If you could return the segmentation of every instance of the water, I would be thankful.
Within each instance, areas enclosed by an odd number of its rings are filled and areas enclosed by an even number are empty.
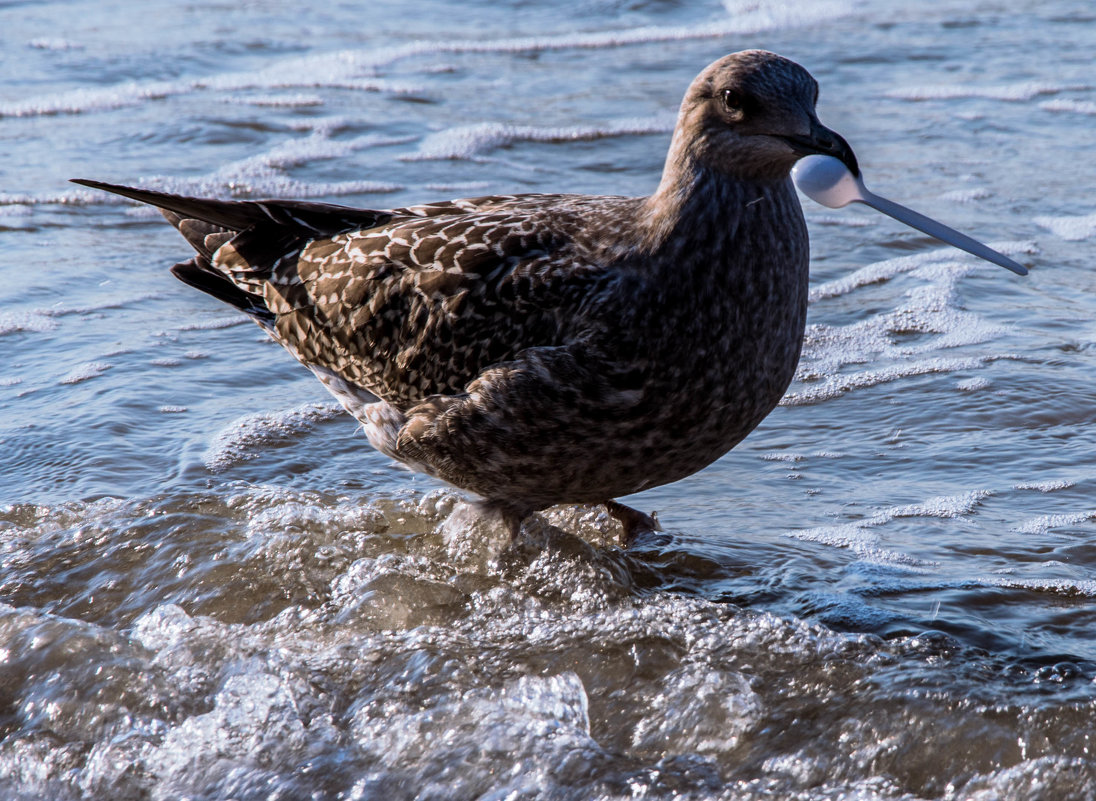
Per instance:
[[[60,0],[0,6],[1,251],[0,322],[0,796],[17,799],[717,798],[1096,798],[1092,718],[1096,710],[1095,279],[1089,254],[1096,227],[1090,154],[1096,150],[1096,19],[1087,2],[897,2],[675,3],[574,0],[569,3],[334,3],[301,12],[300,4]],[[821,118],[852,141],[872,188],[972,234],[1033,267],[1025,280],[947,248],[868,210],[805,207],[812,234],[812,301],[803,364],[786,400],[743,445],[701,474],[628,501],[659,514],[667,531],[621,553],[600,510],[557,510],[515,546],[468,516],[454,493],[379,456],[312,378],[248,322],[170,277],[165,267],[186,255],[186,244],[154,214],[65,182],[81,176],[219,196],[298,196],[377,207],[497,191],[649,192],[657,180],[677,104],[692,75],[717,56],[746,47],[772,48],[805,64],[822,83]]]

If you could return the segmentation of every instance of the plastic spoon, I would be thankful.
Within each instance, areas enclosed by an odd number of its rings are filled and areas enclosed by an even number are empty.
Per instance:
[[[910,226],[956,247],[1021,275],[1028,275],[1027,268],[983,244],[937,221],[869,191],[860,178],[853,175],[843,162],[831,156],[821,155],[808,155],[797,162],[792,172],[794,182],[803,193],[819,204],[831,208],[841,208],[853,202],[861,202]]]

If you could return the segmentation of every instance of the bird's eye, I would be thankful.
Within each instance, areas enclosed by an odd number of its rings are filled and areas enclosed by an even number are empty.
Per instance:
[[[743,115],[745,108],[745,99],[741,93],[733,89],[725,89],[722,93],[722,100],[724,108],[731,113],[738,115]]]

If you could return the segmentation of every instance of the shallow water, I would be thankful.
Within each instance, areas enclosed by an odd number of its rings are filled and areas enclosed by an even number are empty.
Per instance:
[[[1096,432],[1096,285],[1090,255],[1096,222],[1090,154],[1096,149],[1096,18],[1086,2],[993,2],[674,3],[573,0],[569,3],[339,3],[301,13],[299,3],[55,2],[0,5],[0,149],[0,277],[0,795],[16,799],[427,798],[1096,798],[1092,720],[1096,709]],[[65,182],[80,176],[228,197],[298,196],[376,207],[497,191],[649,192],[657,179],[679,97],[694,74],[715,57],[747,46],[773,49],[804,63],[822,83],[821,117],[853,143],[870,187],[985,240],[1033,268],[1022,280],[863,209],[829,211],[804,201],[812,236],[812,300],[803,363],[785,401],[742,446],[702,473],[629,500],[659,514],[666,531],[622,553],[601,510],[558,510],[533,524],[516,546],[469,515],[455,494],[380,457],[310,376],[245,320],[175,281],[165,268],[186,254],[185,243],[154,214]]]

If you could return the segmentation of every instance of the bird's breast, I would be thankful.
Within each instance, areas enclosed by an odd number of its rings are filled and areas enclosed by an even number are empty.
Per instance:
[[[776,406],[792,379],[800,354],[807,308],[808,250],[806,232],[797,200],[793,197],[794,208],[756,209],[756,219],[744,218],[735,230],[722,237],[713,231],[708,241],[680,245],[652,272],[642,287],[627,293],[633,300],[628,308],[620,310],[616,337],[631,340],[629,347],[616,347],[642,365],[643,397],[636,407],[667,422],[661,427],[668,448],[684,438],[691,441],[698,461],[707,463],[736,445]],[[776,219],[765,224],[765,214]]]

